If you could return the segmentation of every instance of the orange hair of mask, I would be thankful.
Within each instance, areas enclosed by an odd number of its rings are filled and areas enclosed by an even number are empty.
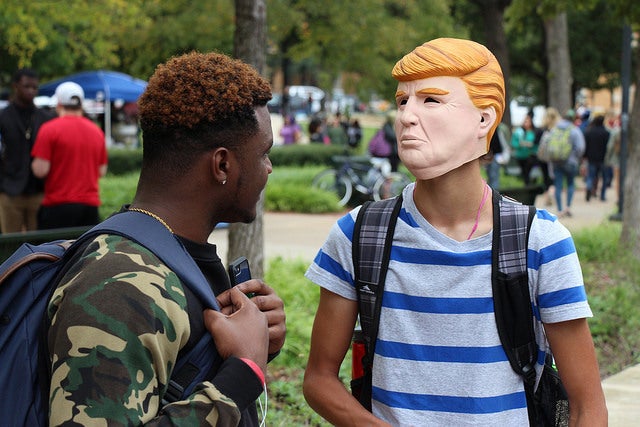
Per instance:
[[[392,71],[392,76],[399,81],[410,81],[434,77],[446,76],[459,77],[464,83],[472,103],[479,109],[494,107],[496,114],[496,120],[487,136],[487,151],[492,136],[501,121],[505,106],[505,96],[504,79],[501,68],[496,58],[484,45],[468,40],[449,38],[438,38],[425,43],[406,55],[396,63]]]

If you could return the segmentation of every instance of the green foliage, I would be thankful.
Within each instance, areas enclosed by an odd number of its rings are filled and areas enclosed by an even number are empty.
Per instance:
[[[309,263],[302,260],[286,261],[278,257],[269,261],[269,267],[265,276],[265,281],[277,292],[284,302],[287,319],[287,338],[284,346],[279,356],[270,363],[268,385],[270,405],[271,409],[268,413],[267,424],[284,426],[295,425],[320,425],[322,419],[309,408],[304,399],[301,391],[302,387],[303,371],[308,356],[312,324],[319,298],[319,289],[303,276]],[[310,424],[301,421],[309,420]]]
[[[284,366],[296,365],[300,366],[305,364],[309,348],[309,339],[312,323],[308,320],[313,319],[319,298],[319,289],[303,276],[310,261],[300,259],[292,261],[277,257],[269,262],[269,268],[265,276],[266,282],[277,291],[279,295],[284,301],[287,315],[287,342],[278,358],[278,363]]]
[[[269,179],[265,194],[265,210],[272,211],[314,213],[339,212],[343,209],[338,205],[337,195],[311,188],[311,183],[314,176],[324,168],[324,166],[308,166],[303,168],[293,167],[281,167],[275,168]]]
[[[332,164],[331,160],[332,156],[339,155],[344,155],[346,150],[344,146],[317,144],[297,144],[295,145],[284,145],[274,146],[271,150],[269,156],[273,165],[274,169],[284,166],[328,165]]]
[[[393,64],[405,53],[429,39],[445,35],[461,35],[465,30],[457,28],[448,11],[448,0],[363,0],[319,2],[315,0],[268,0],[268,10],[275,9],[277,13],[269,13],[269,36],[275,45],[285,48],[281,53],[283,57],[299,62],[306,61],[311,69],[321,68],[323,72],[317,76],[323,88],[331,89],[340,72],[353,73],[354,78],[347,89],[358,92],[364,100],[372,90],[392,98],[395,83],[389,74]]]
[[[310,213],[317,213],[338,212],[343,209],[338,205],[338,200],[336,195],[320,190],[315,189],[308,186],[286,185],[276,185],[267,187],[265,201],[265,210],[272,211]]]
[[[102,0],[98,2],[56,2],[37,0],[27,2],[16,0],[3,1],[0,19],[0,49],[3,59],[7,58],[8,65],[19,66],[31,66],[39,70],[42,76],[57,77],[81,70],[107,68],[118,69],[121,65],[120,51],[128,42],[129,30],[145,22],[142,6],[142,0],[125,1],[121,0]],[[0,69],[6,73],[9,69]]]
[[[152,74],[157,64],[164,62],[172,56],[189,52],[195,50],[204,52],[211,51],[219,51],[229,54],[233,53],[233,40],[235,17],[234,2],[230,0],[200,1],[187,0],[154,1],[135,0],[144,4],[144,18],[139,24],[132,27],[126,43],[122,45],[123,55],[123,67],[131,74],[145,79]]]
[[[632,364],[640,362],[640,332],[640,310],[640,262],[620,245],[621,223],[607,223],[597,227],[586,229],[574,234],[574,239],[583,270],[585,284],[594,316],[589,322],[600,363],[601,376],[609,376]]]
[[[131,203],[134,196],[139,176],[139,172],[130,172],[130,173],[118,176],[109,174],[105,177],[101,178],[99,185],[102,204],[99,209],[100,217],[104,219],[121,208],[122,205]]]
[[[574,233],[573,237],[577,249],[579,257],[582,262],[615,262],[620,255],[621,250],[618,246],[621,230],[621,224],[616,222],[608,222],[596,227]]]
[[[108,153],[108,173],[115,175],[121,175],[139,171],[142,164],[142,149],[131,150],[125,149],[111,149]]]
[[[270,260],[264,280],[275,289],[284,302],[287,319],[287,338],[280,355],[269,364],[268,376],[269,410],[267,417],[267,425],[272,426],[329,426],[330,424],[326,422],[308,406],[302,394],[302,381],[309,351],[311,332],[316,309],[319,301],[319,288],[303,276],[310,262],[303,259],[287,260],[278,257]],[[348,382],[351,367],[349,352],[339,373]]]

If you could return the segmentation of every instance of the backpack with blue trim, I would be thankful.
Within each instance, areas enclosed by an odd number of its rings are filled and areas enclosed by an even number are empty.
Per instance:
[[[533,317],[527,273],[527,253],[529,233],[536,211],[536,207],[524,205],[502,196],[493,190],[493,214],[492,285],[496,323],[501,342],[513,370],[523,377],[529,417],[531,426],[568,426],[569,411],[567,394],[553,365],[552,354],[546,354],[542,377],[537,388],[535,388],[536,376],[535,366],[538,358],[538,348],[533,327]],[[391,199],[365,203],[357,214],[352,241],[354,279],[358,300],[359,326],[355,328],[352,343],[352,393],[364,407],[371,411],[372,370],[386,274],[388,268],[395,226],[402,204],[402,196]]]
[[[65,266],[74,254],[100,234],[115,234],[134,241],[150,250],[179,277],[182,282],[200,299],[205,307],[219,309],[215,296],[209,284],[178,238],[152,217],[139,212],[125,211],[112,216],[88,231],[75,241],[62,240],[36,245],[25,243],[0,265],[0,385],[0,419],[3,426],[48,426],[48,392],[50,369],[46,347],[46,330],[48,326],[46,311],[49,299],[66,270]],[[162,402],[163,406],[190,395],[197,384],[203,381],[221,360],[217,353],[211,335],[205,334],[192,347],[180,353]]]

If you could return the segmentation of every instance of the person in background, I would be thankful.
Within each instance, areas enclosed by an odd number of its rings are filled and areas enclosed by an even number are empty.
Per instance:
[[[256,217],[256,206],[272,169],[269,153],[274,141],[267,103],[272,97],[269,83],[251,66],[222,54],[194,52],[175,57],[157,67],[140,99],[140,125],[144,135],[141,173],[133,202],[123,208],[155,219],[178,239],[185,256],[190,256],[215,293],[222,311],[205,308],[199,298],[153,253],[131,240],[111,234],[99,235],[69,261],[69,272],[61,280],[49,304],[48,348],[51,365],[50,425],[104,425],[259,426],[256,399],[264,392],[267,360],[276,356],[284,344],[286,330],[283,300],[261,280],[253,279],[231,287],[230,279],[214,245],[207,242],[219,222],[252,222]],[[207,381],[201,381],[187,398],[167,404],[168,384],[180,354],[208,335],[212,337],[205,357],[218,360]]]
[[[346,147],[348,140],[346,131],[341,121],[341,115],[334,115],[329,122],[327,129],[327,134],[332,145],[338,145]]]
[[[543,175],[545,184],[544,200],[547,207],[553,206],[553,198],[555,189],[554,184],[553,164],[540,158],[537,154],[536,156],[543,171]],[[543,118],[543,125],[540,131],[540,136],[537,140],[538,149],[542,135],[546,132],[554,127],[560,119],[560,115],[556,108],[549,107],[545,109],[545,114]]]
[[[554,127],[562,130],[570,129],[569,138],[571,145],[571,150],[568,159],[559,161],[552,161],[551,165],[554,177],[554,189],[557,208],[558,216],[563,217],[571,217],[572,213],[570,209],[575,190],[575,179],[579,171],[580,162],[584,153],[585,147],[585,142],[583,133],[578,127],[573,124],[575,113],[573,109],[569,109],[560,120],[556,123]],[[567,185],[566,198],[566,206],[563,210],[562,198],[563,194],[563,189],[565,181]]]
[[[521,178],[527,187],[530,183],[530,176],[531,170],[536,161],[535,155],[536,149],[535,143],[536,137],[536,130],[533,124],[532,118],[530,115],[526,115],[521,126],[517,127],[513,132],[511,141],[512,153],[514,157],[517,161],[521,171]]]
[[[311,118],[308,127],[310,143],[330,144],[330,140],[325,131],[325,124],[323,119],[319,116],[315,116]]]
[[[83,111],[84,93],[83,88],[73,82],[64,82],[57,87],[54,95],[57,100],[58,117],[43,125],[37,137],[31,153],[33,158],[32,169],[34,175],[45,180],[44,198],[38,213],[38,229],[46,229],[95,225],[100,221],[99,212],[100,201],[99,190],[99,179],[106,175],[108,160],[104,134],[100,128],[85,116]]]
[[[586,145],[584,156],[588,165],[588,169],[586,183],[586,201],[590,201],[591,197],[596,196],[598,186],[599,178],[602,178],[600,182],[600,200],[606,201],[607,177],[605,169],[605,160],[607,152],[607,147],[610,137],[610,132],[604,127],[604,115],[597,114],[593,119],[584,132],[585,145]]]
[[[529,426],[528,410],[523,378],[512,369],[499,339],[492,298],[493,203],[490,188],[482,177],[480,164],[506,105],[504,82],[498,61],[487,48],[469,40],[441,38],[420,45],[397,62],[391,74],[398,81],[396,99],[398,111],[395,123],[400,159],[417,180],[405,188],[391,247],[383,294],[379,326],[372,364],[372,412],[368,412],[346,388],[340,375],[340,366],[350,346],[358,312],[351,244],[358,207],[337,221],[305,275],[322,289],[313,328],[309,358],[303,384],[304,396],[312,408],[334,425],[401,426]],[[586,296],[578,257],[569,231],[545,210],[538,210],[531,226],[527,252],[538,255],[529,258],[528,275],[536,340],[541,355],[550,347],[568,396],[572,426],[606,426],[607,413],[594,346],[586,318],[592,315]],[[534,370],[540,379],[543,361],[539,359]]]
[[[372,138],[369,143],[368,148],[369,153],[374,157],[387,158],[390,167],[389,172],[397,172],[400,160],[398,154],[397,140],[393,125],[395,116],[391,113],[386,115],[383,125]]]
[[[284,123],[279,133],[283,140],[283,145],[290,145],[298,143],[300,139],[301,135],[301,130],[300,126],[292,115],[286,115],[284,119]]]
[[[39,80],[38,74],[32,69],[24,68],[16,71],[12,79],[13,96],[9,105],[0,112],[0,142],[1,146],[0,169],[0,225],[2,233],[29,231],[37,229],[37,216],[43,197],[44,182],[32,173],[31,166],[32,161],[31,150],[41,127],[44,123],[54,118],[55,114],[37,108],[34,103],[34,99],[38,92]]]
[[[362,138],[362,130],[358,119],[353,119],[349,125],[347,129],[348,145],[352,148],[356,148],[360,145]]]
[[[610,112],[608,115],[608,119],[606,122],[606,127],[610,133],[610,138],[607,144],[607,152],[605,158],[605,166],[606,184],[608,188],[614,181],[616,184],[615,193],[617,198],[620,193],[620,185],[621,185],[619,177],[620,158],[621,138],[621,131],[619,122],[616,114]]]
[[[510,148],[509,144],[510,138],[508,125],[504,123],[500,123],[493,135],[490,142],[489,151],[487,154],[485,169],[489,186],[495,190],[499,190],[500,182],[500,167],[509,163],[510,157]]]

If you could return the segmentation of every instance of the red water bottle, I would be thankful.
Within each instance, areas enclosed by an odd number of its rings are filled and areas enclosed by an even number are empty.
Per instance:
[[[352,379],[356,379],[362,377],[364,374],[363,362],[363,358],[365,354],[365,345],[364,336],[361,329],[359,325],[354,329],[352,340]]]

